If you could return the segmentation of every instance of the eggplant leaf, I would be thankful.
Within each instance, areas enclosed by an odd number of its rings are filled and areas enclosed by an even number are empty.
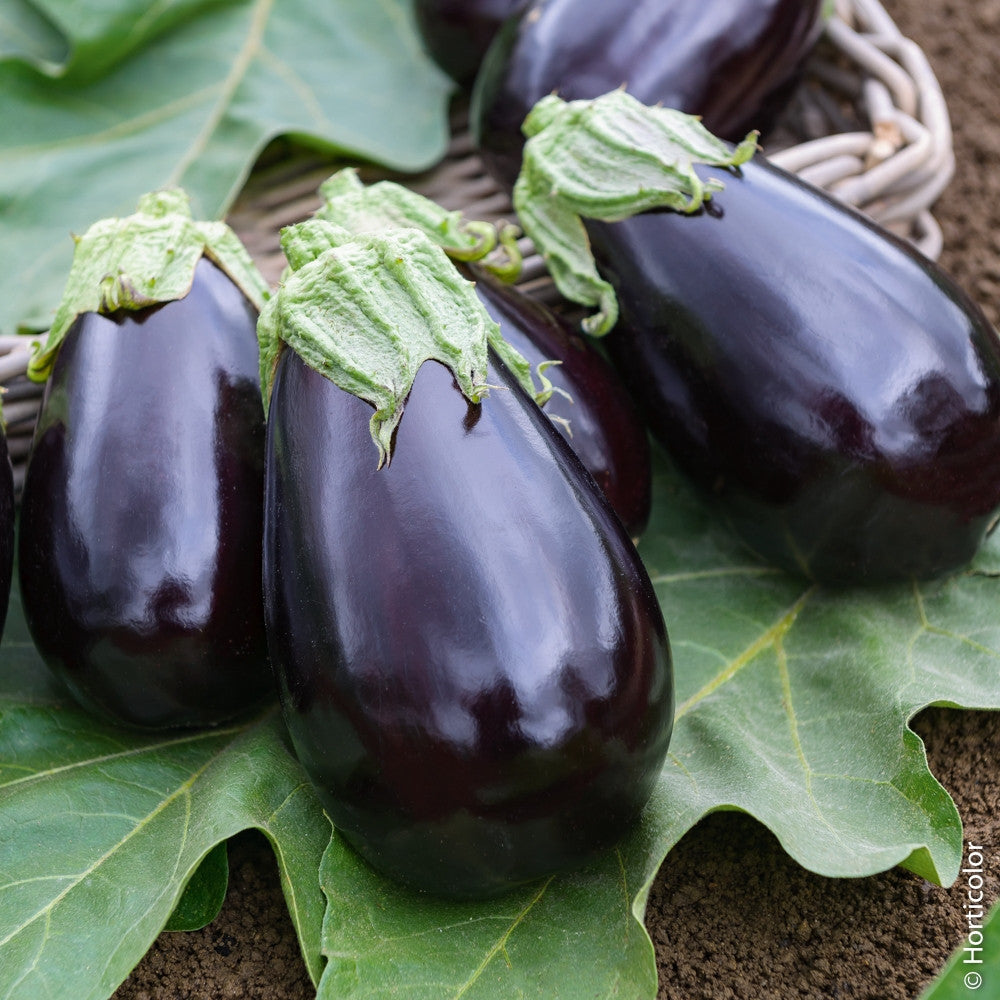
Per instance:
[[[276,707],[269,707],[245,722],[218,729],[144,736],[96,723],[70,703],[53,682],[30,643],[16,593],[12,597],[0,662],[0,996],[7,1000],[42,1000],[66,997],[105,1000],[125,978],[167,923],[192,875],[217,891],[220,873],[195,872],[219,843],[245,828],[259,828],[273,842],[284,890],[310,973],[318,980],[321,969],[319,939],[323,908],[316,872],[331,829],[290,749]],[[211,903],[198,903],[203,917]]]
[[[335,835],[322,864],[322,882],[329,901],[323,929],[324,950],[329,960],[317,996],[323,1000],[382,1000],[387,997],[426,1000],[453,998],[568,1000],[655,997],[657,988],[654,949],[641,923],[641,910],[634,917],[630,902],[641,887],[629,881],[628,868],[635,868],[624,851],[614,851],[585,871],[536,884],[488,903],[450,903],[402,890],[372,871]]]
[[[374,875],[334,836],[324,860],[321,880],[329,901],[322,939],[328,963],[318,993],[325,1000],[401,995],[410,998],[650,998],[656,996],[655,955],[641,923],[649,886],[670,848],[704,816],[722,809],[742,809],[771,827],[789,853],[805,867],[828,876],[864,876],[901,864],[937,884],[955,880],[962,858],[962,824],[951,798],[928,770],[922,743],[907,724],[927,704],[1000,709],[1000,620],[996,614],[1000,545],[994,536],[968,571],[930,584],[838,591],[809,586],[754,561],[715,521],[711,512],[660,462],[655,484],[653,518],[640,548],[661,599],[676,661],[677,719],[667,765],[641,824],[619,849],[585,871],[527,887],[497,902],[462,905],[439,903],[402,892]]]
[[[223,905],[228,888],[229,876],[228,849],[226,841],[221,841],[209,852],[190,878],[164,929],[170,931],[198,930],[210,924],[218,915]]]
[[[148,19],[135,16],[150,5],[49,2],[15,6],[17,36],[0,48],[0,93],[4,95],[0,149],[0,253],[8,265],[0,276],[0,332],[48,327],[74,251],[70,233],[81,233],[98,218],[128,215],[142,193],[170,185],[183,187],[191,197],[196,218],[222,218],[263,147],[275,136],[291,134],[304,143],[407,170],[424,168],[438,159],[446,147],[448,82],[422,53],[405,0],[383,0],[379,3],[243,0],[157,5]],[[55,30],[63,37],[69,63],[61,64]]]
[[[405,996],[409,999],[655,997],[655,953],[641,923],[649,886],[672,846],[706,814],[723,809],[742,809],[766,824],[801,865],[828,876],[864,876],[901,864],[937,883],[953,882],[962,864],[962,829],[954,803],[928,770],[922,744],[909,728],[911,716],[928,704],[1000,709],[1000,622],[994,612],[1000,585],[1000,539],[992,536],[969,569],[933,583],[840,591],[808,586],[753,561],[662,461],[658,464],[653,519],[641,547],[664,607],[675,655],[679,710],[669,760],[642,822],[626,841],[584,871],[534,884],[489,903],[454,904],[406,892],[374,873],[335,835],[291,755],[275,708],[222,730],[143,739],[90,721],[55,689],[28,639],[15,593],[0,662],[0,998],[108,997],[166,924],[191,877],[212,848],[243,828],[260,827],[272,840],[307,963],[323,1000]]]

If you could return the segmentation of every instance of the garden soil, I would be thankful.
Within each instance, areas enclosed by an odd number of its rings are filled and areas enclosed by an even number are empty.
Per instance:
[[[698,824],[670,853],[651,892],[646,921],[656,949],[663,1000],[914,1000],[969,931],[963,910],[964,884],[942,889],[900,870],[861,880],[832,880],[810,874],[789,859],[769,831],[742,813],[718,813]],[[941,82],[954,120],[957,175],[934,209],[944,231],[942,262],[985,309],[994,323],[1000,322],[1000,0],[882,0],[899,26],[925,50]],[[315,995],[302,964],[281,894],[271,849],[261,835],[249,832],[230,842],[231,886],[223,910],[214,922],[200,932],[164,934],[115,995],[117,1000],[311,1000]],[[926,745],[931,770],[952,794],[965,823],[966,840],[985,848],[988,900],[1000,894],[1000,714],[932,708],[912,723]],[[984,984],[983,996],[1000,997],[1000,984]]]

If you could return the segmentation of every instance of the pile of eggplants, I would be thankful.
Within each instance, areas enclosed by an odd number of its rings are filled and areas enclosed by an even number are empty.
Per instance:
[[[591,99],[621,86],[643,103],[661,105],[699,115],[710,132],[735,141],[752,128],[766,133],[791,96],[822,28],[824,0],[535,0],[523,5],[500,27],[475,79],[470,120],[479,153],[488,171],[504,185],[511,185],[519,172],[523,138],[520,127],[531,108],[543,97],[554,92],[565,100]],[[434,29],[429,12],[425,11],[421,23],[431,53],[441,51],[446,23],[453,39],[457,33],[454,13],[448,23],[442,11]],[[478,3],[468,3],[466,45],[460,51],[476,50],[473,36]]]
[[[638,443],[636,487],[619,484],[637,530],[649,516],[647,435],[611,366],[558,320],[479,271],[479,291],[429,239],[411,266],[404,251],[376,258],[419,273],[428,254],[438,268],[411,312],[430,328],[448,330],[403,397],[382,463],[373,442],[373,404],[329,378],[338,350],[322,358],[293,338],[260,350],[261,306],[284,334],[323,297],[324,280],[281,313],[299,278],[323,264],[324,222],[273,296],[221,267],[218,247],[196,244],[181,279],[163,277],[159,257],[178,223],[172,213],[162,227],[156,193],[128,220],[105,220],[79,241],[63,306],[31,373],[47,383],[23,487],[19,559],[21,591],[29,630],[48,667],[82,706],[110,723],[146,729],[215,725],[278,693],[296,752],[342,835],[381,872],[418,889],[449,897],[481,898],[584,863],[619,840],[641,812],[662,766],[673,725],[673,681],[669,641],[656,595],[624,523],[567,438],[529,392],[531,366],[501,338],[480,297],[485,287],[508,328],[538,357],[561,350],[574,392],[618,395],[583,409],[595,423],[625,408]],[[470,390],[458,372],[465,356],[453,328],[463,314],[489,334]],[[364,317],[380,316],[381,302],[360,297],[346,324],[328,331],[351,346],[378,333]],[[580,444],[621,446],[621,426],[579,428]],[[421,349],[412,335],[387,338],[401,356]],[[453,291],[464,298],[457,311],[432,304]],[[132,252],[142,259],[132,271],[120,262]],[[595,467],[619,467],[594,452]]]
[[[585,142],[619,141],[636,122],[638,154],[575,156],[573,135],[551,136],[587,103],[546,96],[524,121],[524,167],[513,191],[520,218],[566,294],[600,311],[585,327],[599,334],[617,371],[552,313],[495,280],[482,262],[456,262],[420,227],[355,232],[333,211],[283,231],[288,270],[272,295],[230,231],[175,218],[175,195],[149,196],[112,242],[114,267],[86,255],[107,238],[79,241],[65,301],[32,373],[47,384],[24,483],[18,563],[27,624],[46,663],[84,707],[120,725],[154,728],[219,724],[277,692],[296,753],[339,832],[375,869],[415,889],[455,898],[483,898],[584,863],[622,838],[646,804],[669,747],[674,699],[670,645],[657,597],[632,541],[649,518],[649,451],[637,404],[653,434],[755,554],[811,579],[840,584],[929,577],[966,564],[1000,507],[1000,343],[980,311],[943,271],[873,223],[802,182],[711,137],[707,166],[654,162],[642,141],[675,116],[618,90],[593,104],[627,108],[627,121],[589,119]],[[625,65],[641,95],[696,110],[725,133],[758,123],[795,74],[818,26],[819,2],[696,5],[549,1],[507,20],[476,88],[481,140],[511,132],[488,117],[499,108],[523,119],[536,98],[556,87],[565,98],[618,86]],[[13,481],[0,473],[0,588],[8,589],[13,543]],[[583,248],[550,237],[578,212]],[[657,46],[682,35],[689,44],[665,60]],[[552,361],[547,390],[536,392],[534,378]],[[522,155],[520,137],[493,160]],[[615,166],[587,181],[592,163]],[[702,127],[683,114],[686,137]],[[721,66],[737,72],[722,88]]]

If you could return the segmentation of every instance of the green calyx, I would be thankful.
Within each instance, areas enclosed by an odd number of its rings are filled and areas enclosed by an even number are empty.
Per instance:
[[[76,318],[88,311],[108,315],[123,311],[135,311],[182,298],[190,291],[197,262],[205,255],[222,269],[260,311],[269,295],[268,286],[235,233],[223,221],[194,221],[186,193],[176,188],[147,193],[139,201],[136,214],[122,218],[109,218],[96,222],[80,237],[76,237],[74,256],[62,299],[45,342],[29,362],[28,376],[39,383],[47,380],[61,344]]]
[[[265,305],[258,323],[264,405],[268,406],[275,369],[282,349],[291,348],[313,369],[374,407],[370,428],[380,467],[391,459],[392,439],[417,372],[425,360],[437,360],[451,369],[461,392],[475,404],[487,396],[488,348],[493,347],[530,394],[536,395],[528,364],[505,343],[475,292],[473,284],[462,277],[441,247],[418,228],[400,228],[356,233],[321,217],[282,229],[281,242],[289,265],[278,291]],[[551,390],[543,383],[542,394]]]
[[[608,333],[617,319],[618,305],[612,286],[598,274],[582,219],[616,222],[649,209],[665,208],[684,213],[696,212],[723,185],[716,180],[702,181],[694,169],[696,164],[735,167],[748,161],[756,150],[756,131],[734,147],[713,136],[696,117],[662,107],[644,105],[621,89],[592,100],[566,102],[551,94],[537,103],[521,127],[527,138],[520,172],[512,197],[521,224],[544,259],[557,286],[566,298],[597,310],[582,325],[594,337]]]
[[[484,221],[464,219],[460,212],[447,210],[431,200],[401,185],[386,180],[365,186],[354,168],[344,168],[323,182],[319,190],[324,203],[314,215],[356,233],[381,232],[398,228],[419,229],[455,262],[475,263],[506,281],[515,281],[520,271],[521,256],[516,244],[518,228],[508,224],[498,227]]]

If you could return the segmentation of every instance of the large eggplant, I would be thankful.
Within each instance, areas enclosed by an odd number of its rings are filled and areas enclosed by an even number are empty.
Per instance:
[[[858,213],[761,160],[724,177],[725,187],[696,215],[661,212],[587,226],[599,267],[617,291],[622,318],[605,343],[644,412],[654,434],[689,475],[706,489],[750,547],[775,563],[823,582],[860,582],[934,576],[970,561],[1000,503],[1000,345],[983,313],[938,266]]]
[[[267,660],[260,586],[264,439],[256,333],[257,310],[227,275],[204,257],[197,263],[189,293],[175,301],[107,316],[93,311],[78,316],[65,334],[47,383],[23,489],[19,552],[21,590],[27,623],[43,659],[85,707],[115,722],[144,728],[218,723],[250,706],[274,689]]]
[[[470,87],[489,47],[504,21],[526,3],[526,0],[416,0],[414,8],[417,27],[427,52],[444,71],[463,87]]]
[[[652,585],[622,524],[566,442],[494,354],[489,354],[489,397],[471,403],[447,366],[431,359],[419,365],[393,439],[391,459],[379,468],[372,442],[372,406],[325,377],[287,346],[278,355],[268,411],[264,569],[268,639],[292,741],[335,826],[374,867],[399,881],[438,895],[469,898],[493,895],[528,880],[581,864],[620,838],[645,804],[664,759],[672,725],[673,686],[667,633]],[[311,330],[316,317],[365,314],[316,307],[295,299],[286,310],[287,321]],[[326,294],[341,258],[328,254],[303,286]],[[344,342],[349,350],[361,334],[347,332]]]
[[[556,359],[560,364],[547,372],[552,381],[566,396],[556,391],[545,404],[544,409],[600,486],[631,536],[636,539],[647,527],[651,505],[651,456],[647,432],[636,405],[613,368],[592,343],[574,330],[569,322],[550,309],[481,270],[473,274],[477,292],[493,319],[499,323],[503,337],[533,365]]]
[[[523,223],[549,257],[563,287],[601,307],[587,322],[598,332],[613,325],[605,343],[658,438],[754,550],[779,565],[821,582],[850,583],[932,577],[970,561],[1000,504],[1000,341],[981,311],[941,268],[861,214],[778,168],[752,156],[752,138],[735,150],[713,138],[689,117],[663,108],[646,108],[617,91],[595,101],[567,104],[554,97],[539,104],[528,121],[525,166],[514,195]],[[581,164],[603,164],[603,147],[623,148],[634,135],[636,152],[580,177]],[[583,225],[565,225],[562,241],[550,239],[547,225],[576,217]],[[564,170],[573,172],[572,206],[560,194]],[[683,139],[675,162],[667,137],[673,128]],[[685,209],[649,210],[659,200]]]
[[[786,100],[818,36],[822,21],[823,0],[537,0],[505,24],[489,51],[475,84],[471,123],[481,157],[493,177],[510,186],[518,174],[523,140],[521,124],[535,103],[553,91],[565,100],[591,99],[621,86],[643,103],[663,105],[701,116],[707,129],[735,141],[750,129],[767,130]]]

